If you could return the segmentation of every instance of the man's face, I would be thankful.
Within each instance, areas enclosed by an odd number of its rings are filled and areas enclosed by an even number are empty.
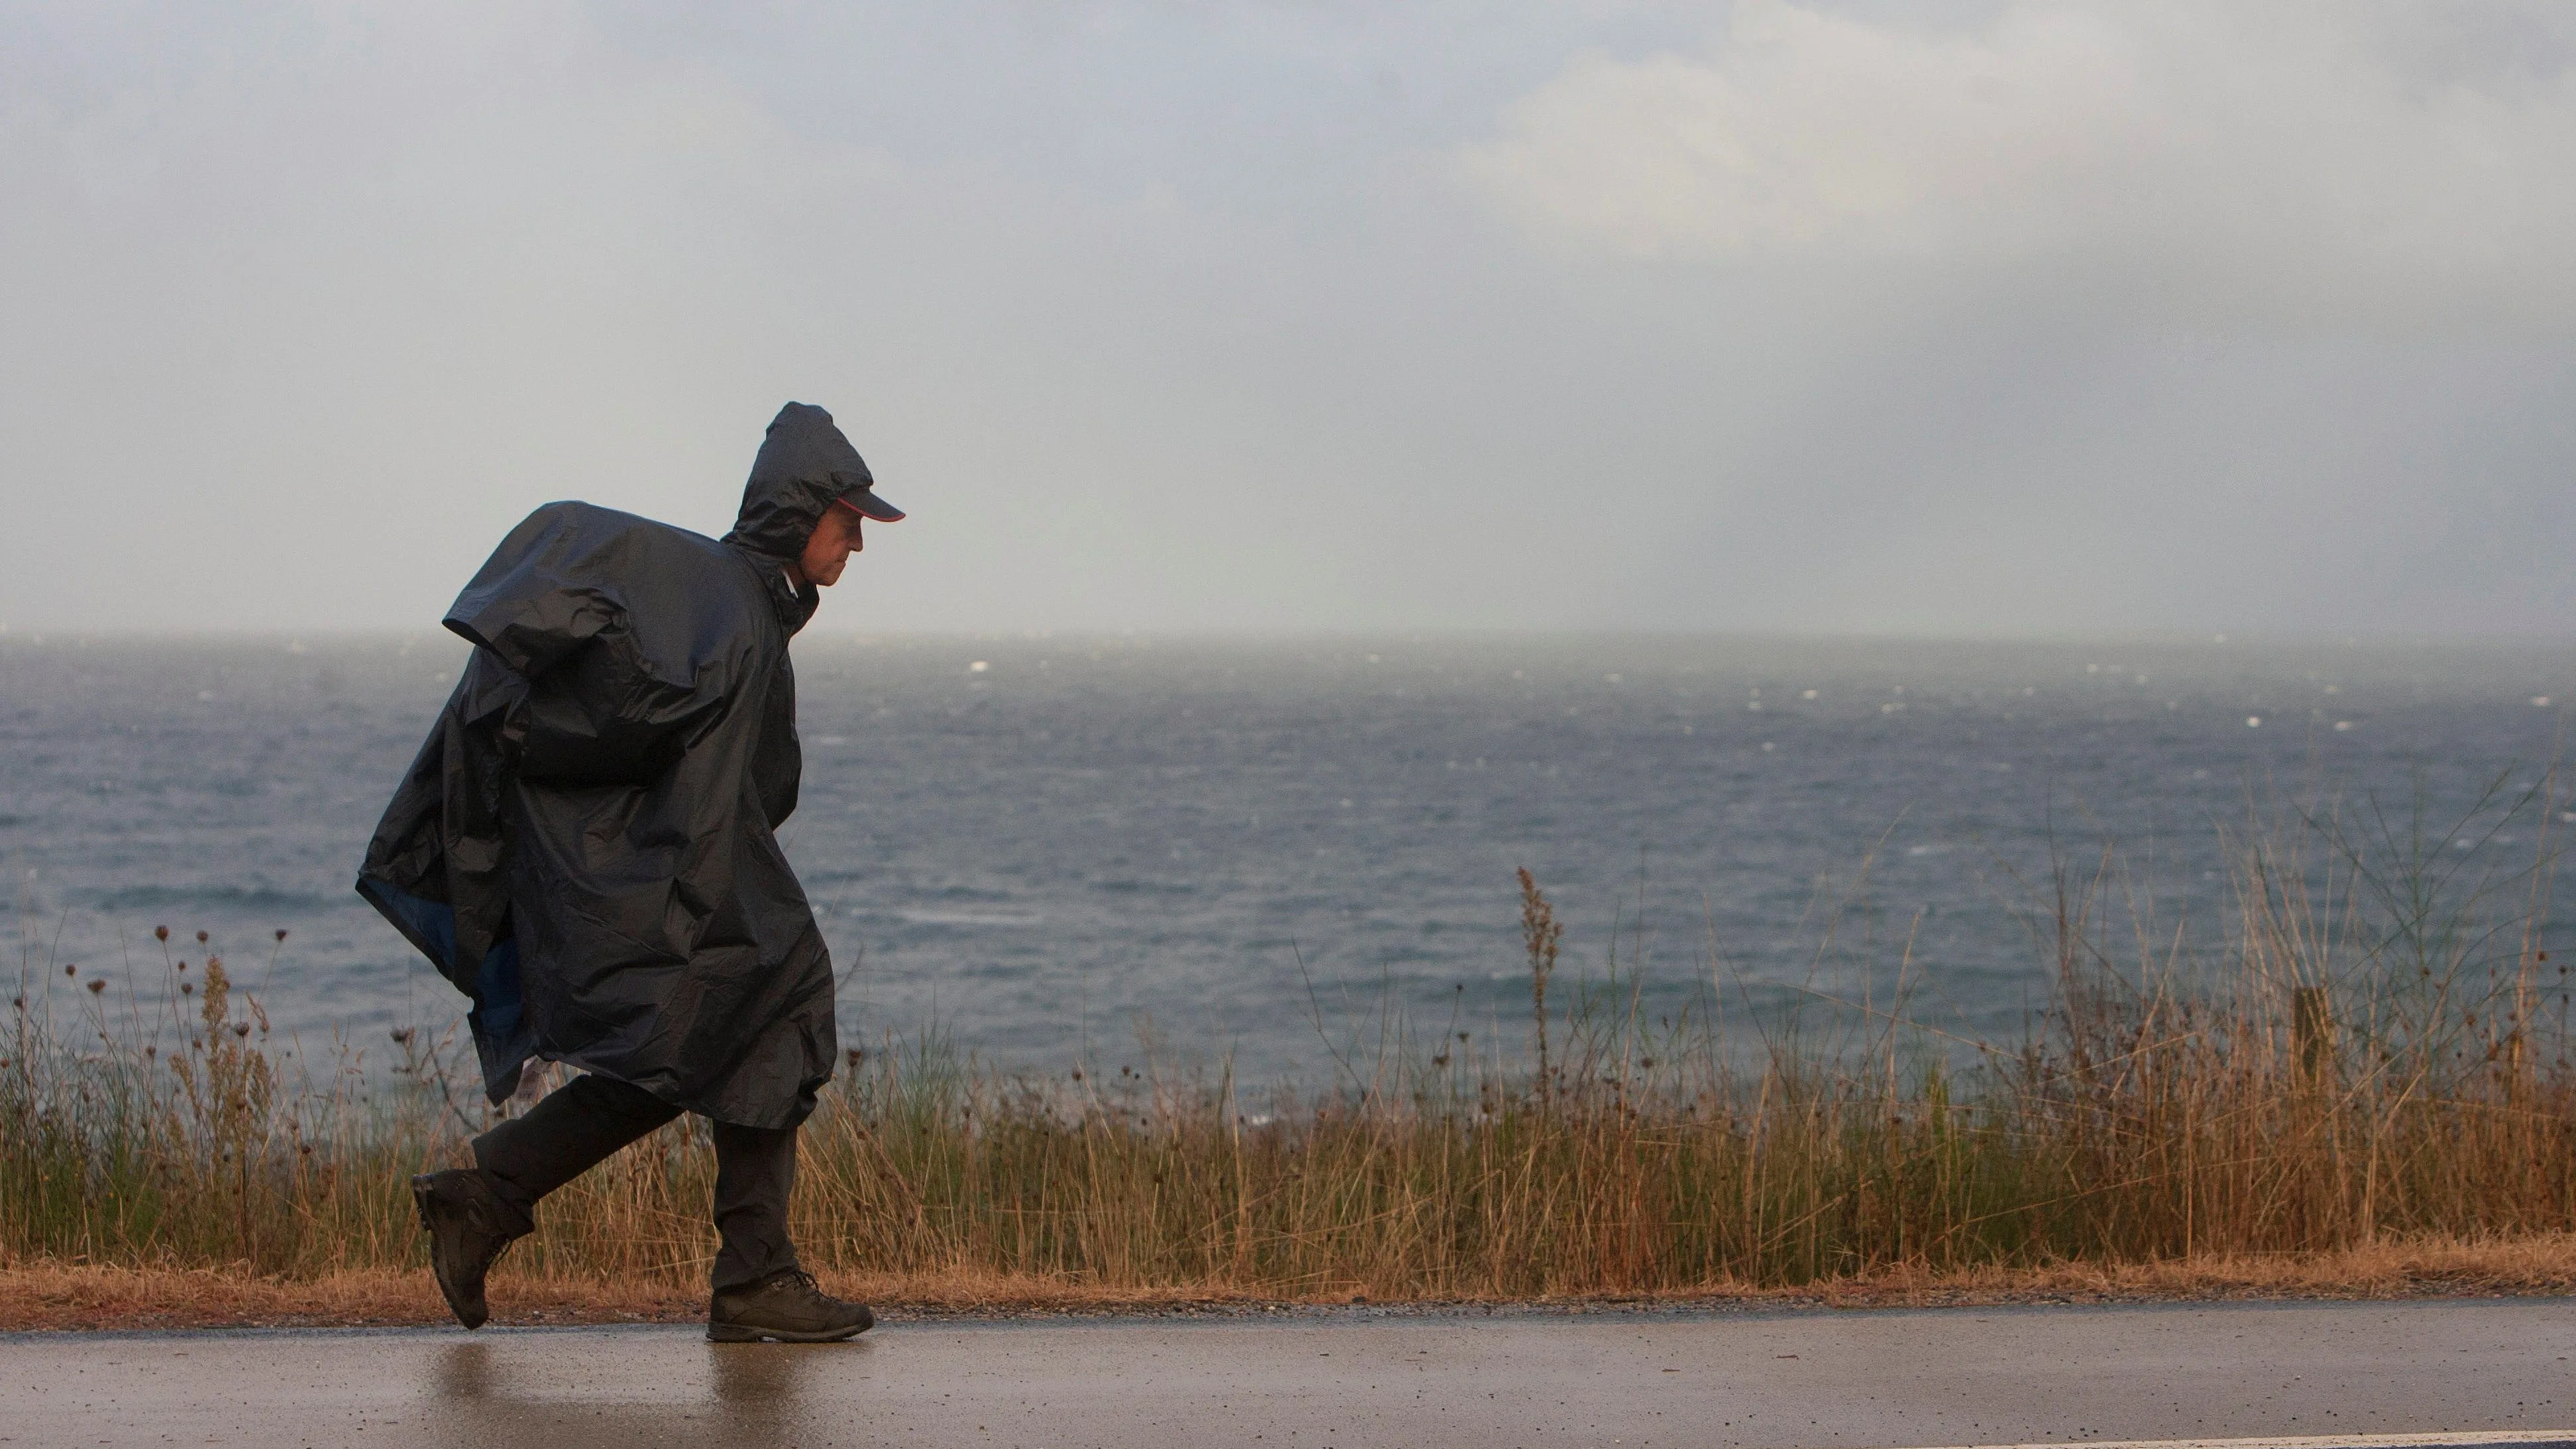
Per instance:
[[[865,519],[857,510],[837,501],[826,510],[806,544],[799,561],[799,569],[807,581],[819,587],[830,587],[841,577],[850,555],[863,550],[862,526]]]

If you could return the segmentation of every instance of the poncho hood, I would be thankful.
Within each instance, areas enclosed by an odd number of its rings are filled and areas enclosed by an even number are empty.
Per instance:
[[[791,401],[774,417],[751,470],[736,523],[724,541],[765,557],[784,561],[798,558],[826,509],[848,492],[872,487],[874,480],[867,465],[824,408]]]

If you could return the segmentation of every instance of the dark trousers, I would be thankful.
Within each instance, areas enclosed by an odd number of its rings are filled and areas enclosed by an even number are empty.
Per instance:
[[[477,1163],[522,1232],[532,1227],[536,1201],[611,1155],[677,1117],[680,1111],[631,1084],[586,1074],[547,1095],[523,1116],[503,1122],[472,1141]],[[712,1124],[717,1167],[713,1214],[722,1242],[710,1276],[716,1292],[746,1286],[799,1263],[788,1234],[788,1206],[795,1175],[796,1129],[754,1129],[720,1122]]]

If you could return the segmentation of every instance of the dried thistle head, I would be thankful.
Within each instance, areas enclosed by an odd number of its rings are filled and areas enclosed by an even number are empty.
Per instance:
[[[170,929],[165,925],[156,925],[153,933],[156,940],[165,943],[170,937]]]
[[[287,937],[289,933],[288,929],[280,927],[274,930],[274,937],[277,942],[282,943]]]
[[[96,995],[103,993],[106,983],[103,978],[94,978],[86,983],[86,988],[91,994]]]
[[[209,940],[209,933],[201,929],[195,933],[195,939],[200,944],[206,944]]]

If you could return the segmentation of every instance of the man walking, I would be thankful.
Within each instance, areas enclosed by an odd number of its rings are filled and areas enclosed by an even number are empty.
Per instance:
[[[444,625],[477,647],[370,843],[357,887],[472,1003],[469,1017],[489,1100],[508,1100],[531,1057],[568,1064],[585,1073],[472,1142],[476,1166],[412,1179],[440,1290],[465,1328],[485,1322],[484,1275],[548,1192],[685,1111],[711,1118],[717,1161],[710,1339],[808,1342],[846,1339],[872,1326],[869,1308],[826,1296],[799,1266],[787,1225],[797,1126],[811,1112],[837,1052],[832,969],[805,897],[773,834],[795,807],[801,763],[787,645],[863,543],[862,523],[905,517],[874,494],[870,471],[824,409],[790,402],[768,427],[733,529],[721,541],[578,501],[544,505],[507,535],[446,616]]]

